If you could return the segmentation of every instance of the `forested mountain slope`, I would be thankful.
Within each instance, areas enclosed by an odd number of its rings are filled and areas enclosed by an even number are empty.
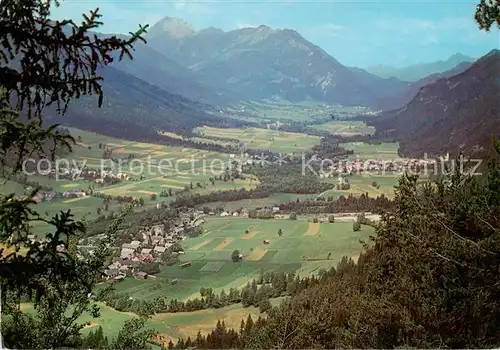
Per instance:
[[[245,28],[226,32],[213,28],[197,31],[183,20],[167,17],[156,24],[150,29],[146,37],[151,47],[194,72],[201,83],[222,91],[230,91],[242,99],[256,100],[274,98],[281,98],[293,101],[313,99],[333,104],[375,106],[379,98],[391,96],[408,86],[408,83],[393,79],[386,79],[375,76],[361,69],[353,70],[343,65],[319,47],[308,41],[297,32],[289,29],[272,29],[264,25],[254,28]]]
[[[387,78],[394,77],[404,81],[419,81],[427,76],[444,72],[454,68],[454,67],[463,63],[472,63],[475,59],[460,53],[456,53],[447,59],[434,62],[420,64],[416,64],[401,68],[397,68],[385,65],[377,65],[366,68],[367,71],[378,76]]]
[[[377,134],[382,137],[389,136],[400,140],[400,152],[406,156],[423,156],[425,152],[430,155],[437,155],[449,152],[456,153],[461,150],[466,153],[479,155],[489,153],[492,132],[500,136],[500,50],[493,50],[473,64],[469,69],[462,73],[449,78],[444,78],[422,88],[415,98],[406,106],[398,110],[387,112],[370,121],[377,129]]]
[[[215,107],[190,100],[179,95],[173,94],[129,74],[112,67],[105,67],[98,73],[104,78],[103,83],[104,98],[102,107],[98,109],[96,98],[84,97],[70,105],[66,116],[58,117],[53,113],[49,115],[49,121],[58,121],[86,129],[97,131],[119,137],[129,137],[155,135],[159,131],[169,131],[189,135],[194,127],[201,125],[234,126],[242,124],[229,118],[222,116]]]

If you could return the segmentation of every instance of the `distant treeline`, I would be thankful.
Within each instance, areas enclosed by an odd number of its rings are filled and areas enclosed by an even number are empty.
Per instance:
[[[370,197],[364,193],[358,196],[349,195],[346,197],[341,195],[337,200],[330,196],[326,198],[321,197],[316,199],[307,199],[287,202],[279,205],[280,211],[284,213],[309,214],[332,213],[361,212],[366,211],[373,212],[377,212],[381,210],[388,211],[393,210],[394,206],[392,201],[382,194],[376,198]]]

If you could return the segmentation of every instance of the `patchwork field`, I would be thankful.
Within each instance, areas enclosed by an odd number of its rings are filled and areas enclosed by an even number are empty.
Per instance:
[[[263,149],[283,153],[297,153],[309,150],[315,145],[319,144],[320,137],[309,135],[296,133],[284,132],[278,130],[254,128],[237,129],[233,128],[217,128],[204,126],[194,129],[201,137],[207,136],[246,142],[248,143],[247,147],[254,149]]]
[[[341,145],[346,149],[354,151],[354,155],[350,157],[354,158],[359,157],[363,159],[395,159],[399,158],[398,152],[399,144],[395,143],[386,142],[379,144],[372,144],[360,142],[354,143],[345,143]]]
[[[169,146],[122,140],[106,137],[95,133],[87,132],[76,129],[70,129],[75,138],[83,140],[92,149],[76,146],[71,157],[86,164],[90,168],[94,167],[100,169],[102,164],[112,167],[115,171],[130,176],[131,180],[127,180],[117,185],[103,187],[100,191],[112,195],[125,195],[147,198],[166,189],[178,190],[193,186],[193,191],[199,193],[254,186],[257,180],[250,178],[243,180],[238,179],[234,182],[218,182],[214,185],[208,186],[210,177],[221,174],[230,162],[228,154],[203,150]],[[121,167],[109,161],[103,161],[103,150],[106,146],[111,152],[111,157],[120,158],[132,156],[130,163]],[[70,182],[63,182],[58,186],[78,187]]]
[[[359,232],[352,232],[352,222],[340,222],[332,224],[313,223],[303,220],[259,220],[229,217],[206,217],[204,227],[205,233],[196,238],[187,239],[182,242],[186,252],[182,257],[183,262],[191,261],[191,266],[182,268],[179,266],[163,267],[156,279],[138,280],[130,277],[115,286],[118,291],[129,293],[132,297],[140,299],[149,299],[161,296],[184,300],[197,297],[200,287],[211,287],[217,292],[231,288],[241,288],[249,281],[258,277],[261,271],[300,271],[303,276],[316,272],[320,268],[328,268],[335,265],[344,255],[351,256],[358,254],[362,248],[359,240],[368,238],[373,232],[372,228],[365,227]],[[237,249],[243,256],[242,262],[231,262],[231,253]],[[168,282],[178,278],[178,283],[173,285]],[[283,233],[282,237],[277,236],[279,228]]]
[[[229,154],[188,148],[167,146],[117,139],[77,129],[70,128],[71,133],[78,143],[73,146],[73,152],[66,157],[68,164],[77,165],[82,169],[84,165],[90,169],[100,170],[102,166],[110,166],[114,172],[127,175],[131,178],[115,185],[102,185],[90,180],[57,180],[41,175],[29,176],[28,179],[50,187],[59,192],[86,190],[90,187],[107,195],[143,197],[146,206],[154,206],[156,203],[173,199],[176,191],[189,188],[191,193],[198,193],[202,194],[211,192],[254,187],[258,184],[258,180],[251,176],[233,181],[217,181],[213,185],[208,179],[223,173],[230,161]],[[56,198],[49,202],[42,202],[37,205],[37,210],[43,214],[53,215],[61,210],[71,209],[76,219],[86,218],[90,220],[97,218],[97,209],[104,209],[103,199],[91,197],[81,197],[77,198]],[[23,185],[10,181],[4,181],[0,188],[0,193],[22,195],[26,194]],[[129,164],[120,166],[104,158],[104,149],[111,151],[107,156],[118,158],[132,157]],[[122,206],[112,201],[108,206],[108,211],[102,214],[119,211]],[[36,233],[43,233],[47,226],[38,222],[33,228]],[[173,196],[161,197],[160,192],[171,190]]]
[[[337,115],[346,118],[350,116],[355,116],[370,110],[363,107],[354,107],[332,106],[327,105],[314,101],[305,101],[291,104],[289,101],[279,100],[264,100],[259,102],[253,101],[248,101],[240,102],[239,106],[235,107],[234,112],[240,112],[244,113],[242,119],[254,122],[273,121],[306,121],[329,118],[333,115]]]
[[[162,297],[169,299],[188,300],[199,296],[200,287],[211,287],[216,293],[233,288],[241,288],[263,272],[274,271],[295,272],[300,276],[306,276],[334,266],[344,255],[356,259],[362,249],[361,240],[368,240],[374,229],[365,226],[358,232],[353,232],[351,220],[339,220],[332,224],[315,223],[304,220],[258,220],[233,217],[205,217],[204,232],[199,237],[182,240],[185,251],[180,263],[191,262],[187,265],[162,266],[155,278],[142,280],[129,277],[115,285],[116,291],[130,294],[132,298],[146,300]],[[43,176],[33,176],[28,179],[52,187],[57,192],[93,189],[114,196],[130,196],[143,198],[147,207],[175,198],[175,191],[189,188],[191,192],[201,194],[232,189],[253,188],[259,184],[259,179],[250,176],[232,181],[211,183],[209,179],[222,173],[230,161],[229,154],[116,139],[72,128],[72,134],[78,142],[68,160],[90,168],[100,169],[103,164],[112,165],[110,161],[104,162],[103,157],[130,158],[130,163],[120,169],[113,165],[115,171],[130,176],[128,180],[112,186],[102,186],[93,181],[55,181]],[[249,314],[256,319],[260,315],[257,308],[244,308],[238,304],[223,308],[172,314],[158,314],[148,320],[147,326],[157,330],[164,339],[176,340],[180,337],[196,337],[197,332],[208,333],[219,319],[224,320],[227,327],[239,328],[241,320]],[[203,127],[195,129],[200,137],[193,138],[199,141],[229,143],[244,141],[250,149],[262,149],[291,154],[309,150],[320,141],[319,137],[270,129],[249,128],[243,129],[229,129]],[[373,176],[368,173],[349,177],[351,189],[345,192],[333,189],[338,179],[321,180],[332,184],[332,189],[321,194],[302,195],[276,193],[267,198],[208,203],[209,208],[222,207],[230,211],[274,206],[283,202],[330,196],[367,193],[371,196],[385,195],[393,197],[393,186],[397,184],[397,175]],[[331,108],[303,105],[294,107],[275,103],[243,104],[239,107],[258,113],[261,122],[279,123],[282,119],[299,120],[314,120],[338,111]],[[39,203],[36,208],[41,214],[52,215],[61,210],[71,209],[76,219],[95,219],[105,206],[102,199],[93,197],[69,198]],[[80,320],[92,322],[83,332],[90,330],[100,325],[108,337],[115,337],[125,321],[137,315],[131,313],[119,312],[101,304],[101,317],[95,320],[88,314]],[[343,146],[355,151],[354,157],[391,159],[398,158],[396,142],[373,145],[361,143],[348,143]],[[370,134],[375,130],[358,121],[333,121],[313,127],[341,135]],[[24,186],[7,180],[2,185],[0,193],[25,194]],[[123,206],[113,201],[103,214],[116,213]],[[231,253],[236,249],[244,256],[240,262],[232,262]],[[36,233],[45,232],[46,226],[38,224],[33,228]],[[360,112],[353,107],[342,111],[345,115]],[[170,190],[174,195],[161,197],[160,192]],[[168,136],[178,138],[183,137],[169,132]],[[217,137],[223,140],[215,141],[207,137]],[[372,186],[375,181],[380,188]]]
[[[311,126],[315,129],[321,130],[325,130],[331,132],[332,134],[345,136],[362,135],[372,134],[375,132],[375,128],[371,126],[367,126],[364,122],[358,121],[333,121],[328,123],[322,124],[318,124]]]

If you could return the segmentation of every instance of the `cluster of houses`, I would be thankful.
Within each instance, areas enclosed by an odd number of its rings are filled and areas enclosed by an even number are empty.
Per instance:
[[[85,197],[88,195],[87,191],[81,190],[76,190],[72,191],[66,191],[62,193],[62,197],[67,198],[74,198]]]
[[[155,225],[145,228],[140,231],[141,239],[132,241],[128,243],[123,243],[120,249],[119,259],[105,269],[104,274],[107,279],[121,280],[128,274],[134,274],[136,278],[146,278],[147,274],[142,271],[137,271],[137,267],[142,263],[162,263],[162,254],[166,252],[172,245],[184,239],[186,230],[200,226],[204,221],[202,217],[204,212],[199,211],[195,211],[190,213],[181,213],[179,221],[167,231],[164,229],[163,225]],[[172,254],[185,254],[182,250]]]
[[[231,216],[236,217],[248,218],[249,217],[249,213],[247,209],[241,209],[240,211],[236,211],[232,212],[228,211],[224,211],[218,215],[222,216],[220,217],[227,217]],[[209,215],[215,215],[215,213],[214,212],[210,212]]]
[[[86,191],[80,190],[73,191],[58,192],[52,191],[39,191],[32,199],[37,203],[45,201],[50,201],[57,198],[74,198],[86,196],[88,195]],[[12,200],[23,200],[27,198],[27,196],[14,196]],[[30,186],[25,190],[31,191]]]
[[[334,174],[350,174],[364,172],[397,172],[401,173],[410,170],[424,169],[433,166],[438,162],[434,159],[404,159],[382,159],[378,160],[370,159],[358,159],[350,161],[343,161],[336,164],[332,165],[327,168],[328,172],[319,175],[323,177],[330,177]]]
[[[236,217],[247,218],[249,217],[249,213],[248,209],[241,209],[240,211],[236,211],[232,212],[228,211],[224,211],[218,215],[222,217],[226,217],[231,216]],[[256,208],[256,210],[264,210],[269,212],[275,214],[275,218],[281,218],[280,215],[276,215],[281,211],[280,207],[275,206],[273,207],[268,207],[266,206],[262,208]]]
[[[165,237],[159,236],[152,236],[150,241],[145,241],[133,240],[132,242],[122,244],[119,258],[104,270],[104,277],[108,279],[120,280],[125,278],[128,275],[134,274],[138,278],[147,278],[147,273],[137,270],[141,263],[147,263],[162,262],[161,256],[175,241],[171,238],[167,240]]]
[[[61,179],[74,180],[72,181],[82,180],[93,181],[96,183],[103,183],[107,180],[115,180],[112,182],[127,180],[131,179],[129,175],[125,173],[120,172],[116,173],[110,170],[104,170],[100,171],[87,169],[80,169],[75,167],[71,168],[57,171],[56,169],[51,170],[51,172],[54,176],[56,173],[60,180]]]

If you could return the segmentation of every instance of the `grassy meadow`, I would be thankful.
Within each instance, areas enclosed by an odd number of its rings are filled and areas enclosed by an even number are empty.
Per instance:
[[[352,222],[338,220],[334,223],[315,223],[304,220],[262,220],[233,217],[205,217],[204,231],[199,237],[182,240],[185,254],[180,256],[182,262],[191,262],[191,267],[161,266],[161,271],[155,277],[143,280],[130,277],[114,285],[118,292],[127,293],[133,298],[147,300],[159,297],[170,299],[186,300],[199,297],[200,287],[211,287],[216,293],[233,288],[241,288],[264,272],[294,272],[301,276],[307,276],[336,265],[344,255],[356,259],[362,249],[360,240],[368,240],[374,229],[364,225],[359,233],[352,230]],[[104,149],[110,150],[112,158],[124,158],[132,155],[131,163],[119,171],[132,177],[115,185],[100,186],[93,181],[52,180],[45,176],[30,176],[29,180],[52,187],[57,191],[86,190],[91,186],[97,191],[114,196],[130,196],[143,198],[147,208],[168,200],[176,197],[159,197],[160,192],[167,190],[177,191],[192,186],[191,193],[204,193],[256,187],[260,180],[248,175],[245,180],[209,182],[209,178],[222,173],[230,161],[230,154],[202,150],[123,140],[76,129],[70,128],[71,133],[78,142],[67,159],[99,170],[104,161]],[[165,344],[171,339],[175,342],[179,337],[196,337],[196,332],[209,333],[219,319],[224,320],[227,327],[239,328],[241,320],[250,314],[255,320],[260,314],[257,308],[237,304],[222,308],[178,313],[158,314],[147,320],[147,326],[159,332]],[[271,129],[249,128],[240,129],[230,128],[199,127],[195,131],[199,134],[191,140],[227,144],[239,141],[247,142],[247,148],[260,149],[289,154],[305,152],[320,142],[320,137]],[[220,207],[230,211],[274,206],[284,202],[314,198],[367,193],[371,198],[383,194],[391,198],[399,177],[395,174],[377,175],[364,173],[348,177],[351,188],[345,191],[336,190],[337,178],[320,180],[331,184],[332,189],[321,194],[304,195],[276,193],[267,198],[249,199],[231,202],[213,202],[205,205],[213,208]],[[294,106],[276,102],[242,103],[239,109],[259,115],[260,121],[278,122],[285,119],[305,121],[335,113],[347,115],[360,113],[355,107],[337,108],[305,104]],[[56,199],[38,204],[36,208],[40,214],[51,216],[61,210],[71,209],[76,219],[96,219],[98,208],[104,209],[103,199],[92,197],[81,197],[70,199]],[[86,332],[100,325],[108,337],[115,337],[125,321],[137,316],[133,313],[119,312],[101,303],[101,317],[95,320],[89,315],[80,318],[81,322],[90,322]],[[354,151],[353,159],[397,159],[398,143],[384,143],[377,145],[362,143],[348,143],[343,146]],[[332,121],[312,127],[341,135],[372,134],[374,129],[359,121]],[[26,194],[24,186],[15,182],[6,180],[1,184],[0,193]],[[105,215],[119,211],[123,206],[112,200]],[[231,261],[231,253],[238,249],[244,258],[238,262]],[[44,233],[47,227],[41,223],[33,227],[34,233]],[[25,311],[32,312],[32,306],[25,304]],[[215,141],[206,137],[216,137],[222,139]],[[175,134],[168,134],[172,137],[183,137]],[[175,279],[179,280],[175,285],[170,282]],[[277,236],[281,228],[283,236]],[[372,186],[375,181],[380,188]],[[279,298],[272,303],[279,303]]]
[[[194,129],[202,137],[207,136],[233,140],[247,142],[247,148],[269,150],[274,152],[291,154],[303,152],[309,150],[320,142],[321,137],[297,133],[285,132],[272,129],[250,128],[241,129],[233,128],[218,128],[205,126]]]
[[[280,100],[264,101],[248,101],[240,102],[239,106],[235,107],[234,111],[247,113],[247,115],[244,119],[254,122],[259,122],[266,121],[270,122],[275,121],[308,121],[320,118],[324,119],[328,118],[332,115],[339,115],[345,117],[354,116],[364,112],[368,112],[369,109],[362,107],[331,106],[315,101],[306,101],[292,104],[288,101]]]
[[[249,281],[259,276],[261,271],[282,271],[289,272],[300,271],[301,275],[309,275],[321,268],[328,268],[335,265],[344,255],[351,256],[358,254],[362,248],[358,240],[368,238],[373,232],[369,226],[358,232],[352,232],[352,222],[339,222],[332,224],[322,224],[309,222],[305,220],[263,220],[226,217],[207,217],[204,226],[205,232],[198,237],[187,239],[182,242],[186,253],[180,257],[183,262],[190,261],[193,265],[183,268],[177,266],[163,267],[155,279],[138,280],[133,278],[128,278],[115,286],[118,291],[129,293],[133,298],[147,299],[163,296],[183,300],[191,299],[198,296],[200,287],[210,287],[219,292],[223,289],[227,291],[231,288],[241,288]],[[232,250],[239,250],[244,257],[242,261],[236,263],[231,261]],[[169,281],[177,278],[179,283],[172,285]],[[280,228],[284,232],[280,238],[277,233]],[[263,240],[269,240],[269,244],[264,244]]]
[[[313,125],[312,128],[319,130],[324,130],[336,135],[346,136],[363,135],[369,135],[375,133],[375,128],[371,126],[367,126],[364,122],[358,121],[332,121],[327,123]]]
[[[224,208],[226,210],[231,211],[237,211],[243,208],[251,209],[255,209],[267,207],[273,207],[278,205],[284,202],[308,199],[317,197],[317,194],[301,194],[281,193],[277,193],[267,197],[263,198],[247,199],[229,202],[214,202],[208,203],[202,206],[207,206],[214,209],[220,207]]]
[[[358,175],[349,176],[347,178],[351,186],[350,190],[341,190],[333,189],[322,193],[320,196],[326,198],[330,196],[337,198],[341,195],[347,196],[350,195],[357,195],[366,194],[370,197],[377,197],[383,194],[384,195],[389,198],[394,198],[394,188],[398,183],[399,175],[395,173],[388,173],[384,175],[378,174],[371,174],[368,172],[363,172]],[[325,182],[332,183],[333,187],[338,181],[335,177],[323,180]],[[376,187],[372,186],[375,181]]]

